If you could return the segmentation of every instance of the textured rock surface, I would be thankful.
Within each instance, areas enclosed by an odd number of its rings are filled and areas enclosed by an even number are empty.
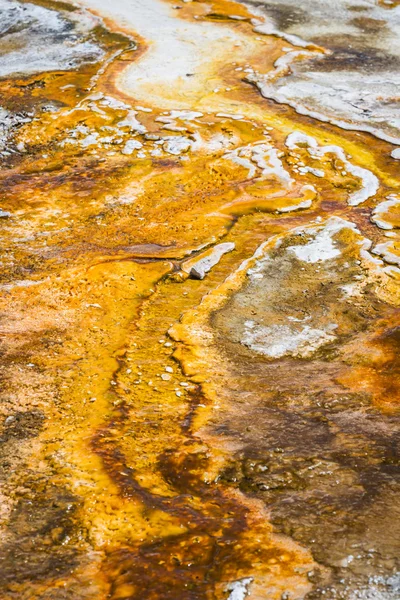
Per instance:
[[[399,525],[398,414],[400,394],[400,213],[398,165],[398,2],[353,0],[335,2],[234,2],[230,0],[81,0],[72,6],[64,2],[0,0],[0,162],[1,293],[0,492],[0,600],[264,600],[397,600],[399,596]]]

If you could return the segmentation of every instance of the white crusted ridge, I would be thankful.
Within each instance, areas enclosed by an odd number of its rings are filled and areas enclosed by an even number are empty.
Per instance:
[[[301,132],[296,131],[291,133],[287,138],[285,144],[291,150],[298,148],[300,144],[307,146],[309,154],[314,157],[321,157],[330,153],[336,155],[338,159],[343,162],[348,172],[362,181],[362,185],[361,189],[350,194],[348,198],[348,204],[352,206],[357,206],[376,194],[379,189],[379,180],[371,171],[355,165],[348,160],[343,149],[335,145],[320,146],[316,139]]]

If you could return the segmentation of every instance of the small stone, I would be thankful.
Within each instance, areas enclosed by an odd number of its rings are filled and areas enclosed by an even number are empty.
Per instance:
[[[169,276],[170,280],[176,283],[182,283],[188,279],[189,275],[188,273],[182,271],[178,271],[174,273],[173,273]]]
[[[210,251],[196,259],[192,259],[183,264],[183,270],[189,273],[190,278],[200,280],[202,280],[211,269],[219,263],[224,254],[231,252],[235,249],[235,244],[230,242],[218,244]]]
[[[165,371],[169,373],[173,373],[173,371],[172,367],[167,366],[166,368],[165,366]]]
[[[199,270],[198,270],[194,267],[193,267],[190,272],[190,274],[189,274],[192,279],[201,280],[204,278],[204,273]]]

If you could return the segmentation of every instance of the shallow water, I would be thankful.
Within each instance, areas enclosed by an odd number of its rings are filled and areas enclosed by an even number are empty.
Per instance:
[[[395,140],[397,133],[397,2],[338,2],[333,16],[328,3],[238,3],[227,0],[117,0],[82,0],[75,5],[42,0],[35,3],[5,0],[1,3],[0,218],[2,253],[1,289],[0,598],[6,600],[116,599],[396,600],[400,593],[399,568],[398,436],[400,297],[399,184]]]

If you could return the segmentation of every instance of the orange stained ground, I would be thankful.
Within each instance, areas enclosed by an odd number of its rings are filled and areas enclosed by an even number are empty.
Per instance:
[[[255,264],[254,252],[263,244],[289,239],[292,231],[335,216],[352,222],[374,245],[390,242],[398,256],[398,243],[370,220],[374,208],[399,190],[398,168],[390,156],[391,145],[363,133],[340,130],[263,99],[238,68],[245,67],[249,60],[208,66],[219,90],[213,99],[193,96],[190,109],[203,114],[194,120],[168,119],[159,106],[147,105],[151,112],[133,109],[138,103],[116,84],[127,65],[146,56],[146,41],[135,32],[113,32],[111,22],[95,32],[107,49],[103,64],[0,81],[3,106],[11,111],[28,110],[40,103],[56,103],[57,112],[43,112],[15,132],[15,143],[25,147],[21,154],[6,158],[0,176],[1,208],[12,216],[2,221],[3,262],[0,335],[2,340],[2,478],[0,522],[0,599],[201,599],[228,598],[230,583],[251,577],[250,599],[300,598],[331,579],[332,566],[317,556],[305,535],[291,535],[271,522],[269,503],[221,477],[251,426],[241,420],[246,408],[234,406],[228,392],[241,386],[231,342],[225,341],[215,317],[247,284],[244,269]],[[397,413],[399,394],[399,274],[391,260],[379,266],[361,263],[369,295],[361,309],[369,325],[361,326],[355,339],[344,312],[336,315],[346,337],[334,385],[351,394],[363,394],[381,417],[391,419]],[[253,33],[250,11],[233,1],[204,0],[183,4],[175,18],[221,24],[251,42],[252,67],[269,72],[288,41]],[[359,206],[348,205],[349,196],[363,184],[333,152],[314,159],[303,145],[292,151],[284,143],[292,131],[300,131],[316,139],[320,146],[337,145],[359,166],[372,172],[379,180],[379,192]],[[211,256],[215,246],[226,241],[235,245],[202,280],[192,279],[183,263]],[[146,130],[136,129],[133,138],[141,144],[143,154],[120,152],[130,135],[129,110]],[[253,399],[265,368],[260,358],[254,358],[254,370],[241,390]],[[365,260],[350,234],[338,239],[347,263]],[[187,136],[193,144],[175,155],[159,140],[167,136]],[[265,156],[272,148],[287,176],[268,170]],[[298,371],[297,385],[316,393],[307,368]],[[237,417],[233,435],[219,433],[229,415]],[[384,212],[395,231],[399,224],[399,206]],[[325,172],[322,178],[298,170],[299,163]],[[317,296],[307,299],[307,309],[319,306]],[[120,104],[103,103],[104,96],[113,96]],[[94,144],[80,143],[94,132]],[[301,271],[297,273],[299,289],[304,290]],[[271,390],[278,385],[268,370]],[[263,157],[253,154],[264,143]],[[242,310],[244,316],[252,307],[243,303]],[[257,435],[248,444],[257,447]]]

